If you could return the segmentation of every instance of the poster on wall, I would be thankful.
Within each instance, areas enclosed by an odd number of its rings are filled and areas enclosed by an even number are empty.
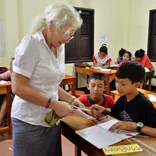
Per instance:
[[[0,19],[0,56],[3,56],[4,54],[4,39],[3,26],[2,19]]]
[[[97,34],[98,42],[101,44],[107,44],[107,40],[108,36],[107,33],[103,32],[98,32]]]

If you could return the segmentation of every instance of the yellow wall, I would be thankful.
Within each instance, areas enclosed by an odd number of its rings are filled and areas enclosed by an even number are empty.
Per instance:
[[[63,2],[74,6],[86,8],[90,8],[95,9],[95,23],[94,54],[99,50],[100,45],[97,40],[97,32],[106,32],[108,35],[108,39],[107,43],[109,52],[114,62],[116,60],[117,54],[120,48],[122,47],[134,53],[137,49],[142,48],[147,50],[148,28],[149,9],[155,9],[156,4],[156,0],[0,0],[0,16],[3,20],[4,33],[5,39],[5,56],[0,58],[0,66],[9,66],[10,59],[14,54],[14,49],[19,43],[23,36],[28,34],[28,32],[31,23],[35,16],[41,14],[46,7],[50,4],[54,2]],[[67,64],[65,69],[67,74],[74,74],[73,64]]]
[[[3,21],[4,36],[5,48],[5,52],[4,56],[0,57],[0,66],[5,66],[9,67],[9,63],[11,58],[12,58],[14,54],[14,50],[17,45],[18,45],[19,41],[19,35],[18,31],[20,28],[18,26],[18,15],[17,0],[0,0],[0,11],[2,8],[2,11],[0,13],[0,17]]]

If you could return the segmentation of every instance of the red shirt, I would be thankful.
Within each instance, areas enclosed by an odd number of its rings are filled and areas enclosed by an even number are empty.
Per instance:
[[[103,94],[104,98],[105,99],[103,104],[100,105],[104,107],[107,108],[111,108],[115,103],[113,99],[110,95]],[[90,106],[93,104],[91,104],[87,94],[83,94],[85,95],[81,95],[80,97],[77,98],[86,106]]]
[[[154,68],[149,58],[145,53],[144,55],[139,62],[142,64],[142,66],[147,68],[151,71],[155,70],[154,69]],[[134,62],[138,62],[136,59],[137,58],[134,58]]]

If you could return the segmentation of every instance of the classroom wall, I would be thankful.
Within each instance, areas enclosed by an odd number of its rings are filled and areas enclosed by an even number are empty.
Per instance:
[[[4,56],[1,56],[0,59],[0,66],[4,66],[9,67],[10,60],[13,56],[14,55],[14,51],[15,47],[19,44],[19,35],[18,31],[20,28],[18,26],[18,12],[17,1],[19,0],[0,0],[0,18],[1,18],[3,22],[4,36],[5,52]]]
[[[133,53],[135,53],[136,50],[142,48],[146,51],[147,51],[148,37],[148,33],[149,15],[149,10],[156,9],[156,0],[130,0],[129,3],[129,17],[128,22],[127,22],[129,26],[128,29],[127,33],[125,35],[125,47]],[[152,81],[152,85],[156,86],[156,80],[153,79]],[[154,62],[152,62],[155,68],[155,75],[156,73],[156,63]]]
[[[63,2],[74,6],[95,9],[95,39],[94,37],[95,45],[95,51],[96,53],[101,45],[101,43],[99,44],[97,40],[97,33],[100,32],[107,32],[108,36],[108,46],[110,53],[114,58],[114,59],[118,56],[117,55],[114,57],[114,53],[116,54],[118,50],[123,44],[124,38],[123,39],[124,35],[123,29],[125,24],[124,20],[127,13],[126,8],[127,8],[127,4],[125,0],[117,0],[119,1],[113,0],[78,0],[80,1],[74,0],[61,0],[57,2]],[[35,17],[37,15],[42,13],[46,6],[57,1],[51,0],[40,0],[40,2],[37,6],[39,7],[36,7],[36,0],[24,0],[26,1],[22,1],[19,5],[20,11],[20,25],[23,25],[20,29],[20,34],[21,38],[24,35],[28,34],[28,30],[31,22]],[[75,73],[73,64],[66,64],[65,69],[67,74],[73,74]],[[122,36],[120,40],[119,41],[118,36]],[[110,15],[111,13],[111,17],[110,19]]]
[[[122,47],[134,53],[137,49],[142,48],[146,50],[147,49],[148,29],[148,25],[149,9],[155,9],[156,4],[156,0],[95,0],[49,0],[10,0],[0,0],[0,18],[2,18],[4,22],[5,50],[5,56],[0,57],[0,66],[9,66],[10,58],[14,55],[14,51],[15,47],[19,44],[23,36],[28,34],[28,32],[31,23],[35,16],[41,14],[46,7],[50,4],[54,2],[63,2],[74,6],[86,8],[90,8],[95,9],[95,24],[94,53],[96,53],[101,45],[97,39],[97,32],[106,32],[108,36],[107,44],[109,52],[114,62],[116,60],[117,54],[120,48]],[[65,69],[67,74],[75,74],[73,64],[66,64]],[[81,80],[82,86],[85,78]],[[156,64],[154,63],[154,64],[156,68]]]

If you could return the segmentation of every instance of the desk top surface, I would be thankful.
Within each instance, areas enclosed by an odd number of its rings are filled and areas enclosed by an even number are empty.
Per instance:
[[[68,74],[65,75],[63,80],[66,79],[71,79],[76,78],[76,77],[72,75],[66,75]]]
[[[139,88],[138,87],[138,91],[139,91],[144,94],[145,97],[149,100],[148,94],[154,94],[156,92],[146,90]],[[117,90],[113,90],[115,91],[111,91],[112,93],[118,96],[119,96],[119,94]],[[152,102],[152,103],[156,109],[156,102]]]
[[[154,153],[155,156],[156,154],[156,149],[155,151],[156,145],[156,138],[148,137],[150,138],[146,138],[132,137],[134,138],[129,138],[131,139],[124,140],[116,144],[113,145],[123,145],[135,143],[139,144],[144,151],[142,152],[135,153],[135,156],[148,156],[150,152]],[[76,114],[72,114],[62,119],[63,122],[68,125],[74,130],[78,130],[83,129],[94,125],[97,123],[94,123],[94,122],[90,120],[80,116]],[[122,154],[122,156],[129,156],[133,153],[129,154]],[[106,121],[110,120],[111,116],[110,118],[104,120]],[[83,138],[79,139],[82,140],[82,139]],[[99,150],[98,148],[97,150]]]
[[[11,82],[9,81],[5,81],[8,83],[0,83],[0,87],[7,86],[11,86]]]
[[[94,68],[90,67],[84,67],[86,68],[79,67],[75,67],[76,72],[86,71],[93,72],[97,72],[106,74],[110,75],[108,74],[116,74],[116,71],[118,70],[112,70],[112,69],[109,71],[102,71],[99,69]]]
[[[138,87],[138,91],[139,91],[145,95],[150,94],[154,94],[154,92],[152,91],[147,90],[139,88]],[[112,91],[111,92],[117,95],[119,95],[118,91],[116,90]]]

